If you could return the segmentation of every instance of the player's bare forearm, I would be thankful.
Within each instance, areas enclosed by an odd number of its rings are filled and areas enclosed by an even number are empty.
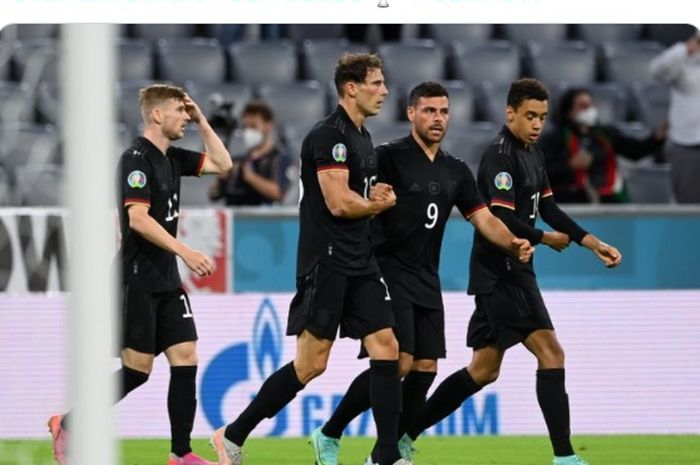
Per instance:
[[[202,170],[202,174],[220,174],[228,172],[232,167],[232,160],[230,155],[222,140],[211,127],[206,119],[202,117],[197,124],[199,133],[205,148],[206,157],[204,165]]]
[[[327,207],[333,216],[351,219],[355,219],[378,214],[394,205],[396,200],[393,190],[386,199],[380,200],[368,200],[361,196],[350,188],[348,183],[349,175],[347,170],[330,170],[318,173],[318,178],[324,200]]]
[[[148,213],[147,206],[133,205],[128,208],[129,224],[130,228],[150,242],[159,247],[171,253],[181,256],[187,249],[187,247],[170,234],[153,218]]]
[[[506,226],[500,219],[496,217],[487,209],[483,209],[471,216],[470,221],[479,232],[488,240],[521,261],[528,261],[534,249],[528,241],[524,239],[518,239]],[[522,244],[518,241],[524,241]]]

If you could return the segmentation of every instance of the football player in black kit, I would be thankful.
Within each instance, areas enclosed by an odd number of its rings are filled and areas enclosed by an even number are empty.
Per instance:
[[[202,253],[191,249],[176,239],[180,198],[180,177],[224,173],[232,167],[231,158],[226,148],[209,124],[196,103],[179,87],[155,84],[140,90],[139,100],[145,131],[121,156],[118,171],[120,198],[119,210],[122,241],[119,255],[122,267],[123,319],[123,333],[122,368],[115,373],[119,387],[119,400],[147,381],[152,370],[154,357],[164,352],[172,369],[167,404],[171,427],[171,453],[167,465],[203,465],[212,464],[191,452],[190,439],[196,409],[197,335],[188,296],[182,288],[175,257],[180,256],[189,269],[201,276],[211,275],[213,269],[212,260]],[[48,420],[53,439],[54,456],[61,465],[69,463],[66,451],[68,417],[57,415]],[[196,124],[206,153],[195,152],[175,147],[170,144],[183,137],[185,128],[190,121]]]
[[[408,429],[408,438],[413,441],[426,429],[455,411],[466,399],[497,379],[505,351],[520,342],[537,358],[536,394],[554,449],[554,465],[586,465],[585,461],[574,454],[570,439],[569,404],[564,381],[564,355],[537,284],[532,261],[519,263],[491,244],[477,230],[471,256],[469,293],[475,295],[476,307],[468,328],[467,343],[474,351],[469,365],[446,378],[427,401],[416,423]],[[545,170],[543,154],[536,143],[542,132],[548,112],[548,92],[541,82],[525,77],[512,83],[507,98],[506,123],[482,157],[478,171],[478,190],[493,212],[516,236],[528,239],[533,244],[543,243],[558,251],[564,250],[572,240],[589,249],[609,268],[619,265],[622,257],[618,250],[585,231],[556,205]],[[534,228],[538,213],[554,231],[549,232]]]
[[[400,437],[417,418],[437,371],[437,360],[445,357],[444,309],[438,272],[440,252],[446,224],[452,210],[456,206],[465,219],[473,224],[478,231],[516,260],[529,261],[533,249],[526,239],[517,239],[488,209],[479,195],[474,177],[465,163],[441,149],[440,144],[449,127],[449,94],[443,86],[434,82],[423,82],[410,92],[407,114],[412,126],[409,136],[376,147],[380,181],[392,185],[397,197],[397,206],[377,216],[374,222],[375,252],[392,298],[392,305],[397,322],[396,332],[400,351],[400,377],[404,378],[402,384],[403,410],[400,419]],[[370,407],[369,372],[365,371],[352,382],[345,396],[328,422],[310,435],[317,465],[338,465],[339,439],[343,431],[354,418]],[[403,438],[398,444],[403,459],[411,461],[412,451],[409,443]]]
[[[340,99],[336,110],[314,126],[303,142],[301,152],[300,228],[297,264],[297,292],[290,305],[287,334],[297,336],[296,358],[267,378],[255,398],[234,422],[216,431],[211,441],[219,456],[219,465],[239,465],[242,461],[241,448],[251,431],[265,418],[271,418],[287,405],[305,385],[324,371],[338,328],[342,337],[361,339],[370,356],[370,378],[371,404],[377,429],[376,459],[379,465],[405,464],[398,451],[398,421],[400,406],[400,385],[398,375],[398,344],[393,332],[394,321],[390,297],[371,248],[370,227],[371,217],[393,206],[396,199],[391,186],[377,182],[377,163],[370,136],[363,125],[367,117],[377,115],[388,92],[383,77],[381,61],[374,54],[345,54],[337,63],[334,82]],[[374,188],[382,194],[370,196]]]

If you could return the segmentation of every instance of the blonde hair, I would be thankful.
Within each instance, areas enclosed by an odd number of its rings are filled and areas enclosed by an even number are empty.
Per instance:
[[[139,90],[139,101],[141,113],[145,123],[148,122],[148,115],[154,107],[170,99],[184,100],[186,94],[184,89],[180,87],[167,84],[153,84]]]

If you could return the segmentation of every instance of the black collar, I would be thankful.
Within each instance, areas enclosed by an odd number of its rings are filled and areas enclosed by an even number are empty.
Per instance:
[[[431,161],[427,156],[423,149],[413,135],[412,131],[409,135],[404,138],[407,142],[410,145],[419,153],[429,162],[433,163],[444,156],[443,150],[439,147],[434,159]]]

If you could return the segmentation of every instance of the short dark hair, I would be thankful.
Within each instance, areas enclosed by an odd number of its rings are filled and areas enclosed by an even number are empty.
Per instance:
[[[378,55],[365,53],[344,53],[340,58],[335,68],[334,81],[339,96],[343,96],[343,87],[347,82],[363,83],[371,69],[376,69],[382,70],[383,64]]]
[[[411,90],[409,98],[409,106],[415,107],[419,98],[426,97],[445,97],[449,98],[449,94],[446,88],[439,83],[432,81],[427,81],[419,84]]]
[[[266,122],[270,122],[274,120],[274,114],[271,108],[268,104],[263,101],[259,100],[254,100],[246,104],[242,112],[242,116],[253,115],[259,115]]]
[[[532,78],[522,78],[513,82],[510,87],[507,97],[507,105],[516,110],[525,100],[530,100],[547,101],[549,97],[546,87],[539,80]]]
[[[579,95],[590,95],[590,91],[586,88],[582,87],[575,87],[566,90],[560,98],[556,116],[558,122],[563,123],[567,121],[567,116],[572,109],[574,104],[574,102]]]

